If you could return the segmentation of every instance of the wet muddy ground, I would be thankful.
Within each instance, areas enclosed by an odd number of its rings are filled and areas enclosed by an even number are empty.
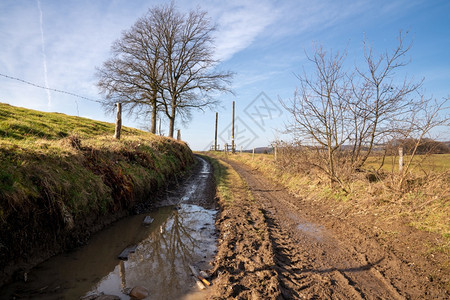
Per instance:
[[[202,297],[202,294],[196,294],[196,282],[190,271],[191,265],[200,270],[206,270],[212,267],[209,263],[214,257],[216,250],[216,239],[215,220],[217,212],[214,201],[214,186],[210,166],[203,158],[197,158],[198,162],[190,176],[170,190],[155,203],[151,203],[152,210],[144,213],[145,205],[139,208],[141,214],[125,218],[93,236],[87,245],[68,253],[56,256],[32,269],[26,276],[26,282],[19,281],[4,287],[0,290],[0,299],[77,299],[88,296],[91,300],[101,295],[114,295],[122,299],[129,299],[128,293],[130,289],[136,286],[146,287],[150,295],[147,299],[178,299],[192,296],[191,294]],[[130,254],[127,260],[118,260],[118,255],[129,246],[135,246],[134,253]],[[148,226],[143,225],[143,219],[149,215],[154,221]]]
[[[405,256],[401,254],[401,245],[381,244],[364,230],[373,227],[365,218],[355,219],[365,225],[357,226],[351,221],[331,216],[327,207],[305,202],[289,194],[286,190],[267,179],[257,171],[231,160],[226,161],[238,174],[242,181],[242,188],[234,186],[235,203],[224,210],[217,223],[220,230],[218,253],[214,270],[217,278],[214,282],[216,291],[212,297],[218,299],[228,298],[241,299],[448,299],[449,295],[444,287],[421,272],[424,267],[429,272],[439,267],[429,265],[424,257],[405,261]],[[419,233],[408,238],[418,238],[415,244],[420,241]],[[413,243],[404,245],[405,253]]]
[[[227,161],[230,191],[234,199],[230,204],[222,199],[215,203],[215,189],[210,166],[204,159],[198,158],[199,163],[188,178],[166,194],[150,212],[145,212],[146,206],[139,207],[141,214],[121,220],[93,237],[87,246],[66,254],[55,257],[40,265],[28,274],[27,282],[17,282],[0,290],[1,299],[78,299],[84,296],[115,295],[122,299],[130,299],[125,293],[135,286],[143,286],[151,293],[146,299],[409,299],[448,299],[449,295],[443,286],[426,275],[434,269],[439,276],[446,276],[413,251],[407,251],[415,243],[408,239],[420,240],[426,234],[409,232],[399,245],[382,243],[370,232],[377,227],[362,218],[343,219],[330,214],[330,208],[317,203],[310,203],[290,195],[286,190],[267,179],[257,171],[232,161]],[[198,291],[195,280],[190,271],[190,264],[201,270],[210,270],[213,285],[205,291]],[[136,244],[135,252],[125,261],[118,260],[117,256],[125,247]],[[150,215],[154,220],[150,226],[141,225],[144,217]]]

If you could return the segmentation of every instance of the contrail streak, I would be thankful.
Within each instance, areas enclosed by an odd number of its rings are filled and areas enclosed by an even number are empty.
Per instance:
[[[45,51],[45,44],[43,26],[43,14],[42,12],[40,0],[37,0],[38,9],[40,14],[40,24],[41,40],[42,48],[41,46],[43,59],[44,76],[44,80],[47,94],[48,102],[48,106],[51,106],[51,96],[49,88],[47,72],[47,63]]]

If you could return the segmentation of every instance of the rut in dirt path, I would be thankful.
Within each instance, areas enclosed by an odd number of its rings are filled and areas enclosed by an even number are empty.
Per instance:
[[[256,200],[262,205],[264,214],[269,228],[270,238],[275,254],[275,268],[278,274],[282,295],[285,299],[337,299],[403,299],[411,297],[396,289],[388,278],[376,269],[377,264],[384,260],[384,255],[380,252],[378,260],[369,262],[364,254],[358,253],[348,241],[341,241],[323,227],[307,219],[296,204],[296,199],[290,195],[283,189],[277,186],[256,172],[233,161],[227,161],[242,177],[247,183]]]

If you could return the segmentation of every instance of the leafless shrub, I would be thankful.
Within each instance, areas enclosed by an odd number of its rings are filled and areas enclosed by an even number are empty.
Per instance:
[[[404,59],[411,47],[411,43],[405,43],[406,35],[400,32],[397,45],[391,52],[387,51],[377,56],[364,41],[364,58],[366,69],[356,67],[350,71],[344,68],[345,53],[326,52],[322,47],[317,47],[312,55],[308,57],[314,69],[313,73],[304,73],[298,76],[300,85],[292,99],[279,101],[292,117],[292,122],[287,127],[287,132],[292,133],[298,141],[303,142],[303,153],[310,153],[310,157],[306,163],[327,175],[331,185],[339,185],[344,191],[349,192],[350,182],[356,172],[364,171],[363,167],[378,145],[383,145],[395,136],[404,140],[413,138],[415,142],[404,168],[405,172],[398,180],[399,187],[404,183],[405,177],[418,150],[433,128],[446,123],[448,118],[440,118],[439,114],[447,100],[440,102],[420,96],[419,91],[423,80],[415,82],[406,78],[400,81],[396,75],[399,69],[410,63]],[[377,176],[376,172],[372,175]]]

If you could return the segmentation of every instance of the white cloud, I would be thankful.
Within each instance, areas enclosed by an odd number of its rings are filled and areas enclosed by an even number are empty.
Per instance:
[[[275,22],[279,16],[279,12],[275,5],[269,1],[223,1],[221,5],[212,7],[208,10],[212,16],[216,21],[218,25],[218,30],[216,33],[216,57],[224,61],[231,58],[235,54],[250,46],[257,37],[266,30],[267,27]]]

